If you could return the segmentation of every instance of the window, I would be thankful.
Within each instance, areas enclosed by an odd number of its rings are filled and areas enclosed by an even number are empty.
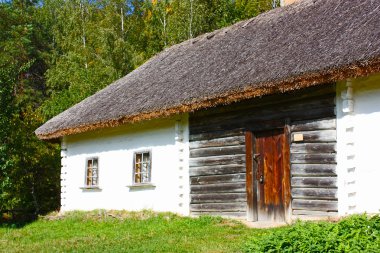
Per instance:
[[[98,158],[88,158],[86,162],[86,176],[85,183],[86,187],[98,187],[98,171],[99,173],[98,166]]]
[[[150,183],[151,179],[151,152],[147,151],[143,152],[136,152],[134,155],[134,164],[133,183],[136,184],[143,184]]]

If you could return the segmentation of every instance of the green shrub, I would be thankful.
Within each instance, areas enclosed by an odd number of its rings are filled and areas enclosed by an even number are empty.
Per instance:
[[[293,225],[288,227],[265,231],[261,234],[250,238],[244,246],[244,252],[380,252],[380,215],[369,217],[366,215],[353,215],[336,223],[326,222],[308,222],[298,221]]]

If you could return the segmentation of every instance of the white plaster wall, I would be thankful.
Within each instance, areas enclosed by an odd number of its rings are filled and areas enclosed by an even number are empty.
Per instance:
[[[352,80],[352,100],[346,97],[347,86],[346,82],[339,83],[337,87],[337,114],[338,160],[338,182],[339,214],[342,215],[365,212],[370,213],[376,213],[380,212],[380,119],[380,75],[376,75],[366,78]],[[351,104],[344,101],[351,100]],[[346,108],[346,112],[342,111]]]
[[[142,124],[137,124],[127,127],[122,127],[73,136],[65,137],[62,144],[62,162],[61,185],[62,189],[61,200],[61,211],[76,210],[111,209],[139,210],[144,209],[151,209],[157,211],[168,211],[189,215],[188,134],[188,125],[187,114],[176,118],[150,121]],[[155,188],[129,188],[132,184],[133,162],[134,151],[151,150],[152,160],[152,171],[151,180]],[[88,157],[99,157],[99,190],[82,189],[85,181],[85,164]],[[181,153],[183,158],[179,159]]]

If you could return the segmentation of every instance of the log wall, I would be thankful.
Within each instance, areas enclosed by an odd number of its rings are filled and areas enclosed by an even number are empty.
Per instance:
[[[289,125],[291,138],[290,147],[292,210],[293,215],[300,216],[329,216],[337,214],[336,159],[336,128],[335,105],[335,85],[325,85],[324,86],[311,88],[286,94],[269,96],[205,110],[190,114],[190,179],[191,199],[190,210],[193,215],[210,214],[239,217],[246,217],[247,203],[246,187],[245,140],[245,131],[250,130],[254,132]],[[297,141],[294,134],[303,136],[303,141]]]

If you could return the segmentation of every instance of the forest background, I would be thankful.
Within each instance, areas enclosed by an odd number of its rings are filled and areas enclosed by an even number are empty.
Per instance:
[[[151,57],[165,48],[204,33],[227,26],[241,20],[247,19],[278,6],[280,1],[274,0],[44,0],[16,0],[10,1],[0,0],[0,216],[5,213],[37,215],[60,209],[60,144],[39,141],[33,131],[49,119],[135,69]]]

